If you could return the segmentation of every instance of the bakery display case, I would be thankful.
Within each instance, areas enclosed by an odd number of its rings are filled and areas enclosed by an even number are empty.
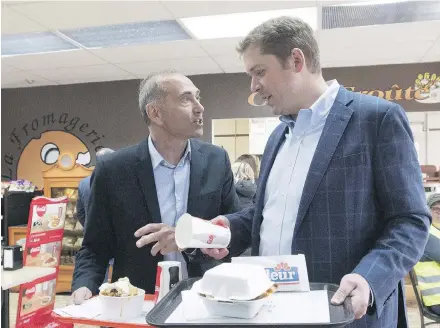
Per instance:
[[[93,169],[85,167],[79,164],[75,163],[75,158],[69,154],[62,154],[57,163],[47,170],[43,172],[44,186],[44,196],[52,198],[67,196],[68,200],[62,245],[58,280],[56,289],[57,293],[64,292],[70,292],[76,253],[78,252],[82,244],[83,236],[83,228],[77,217],[76,208],[78,196],[78,186],[80,181],[91,174]]]

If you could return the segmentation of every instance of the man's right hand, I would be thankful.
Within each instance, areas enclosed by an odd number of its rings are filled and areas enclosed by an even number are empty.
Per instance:
[[[92,292],[86,287],[82,287],[78,289],[74,291],[74,292],[72,295],[73,302],[75,305],[79,305],[83,303],[86,300],[91,298],[92,296]]]
[[[225,257],[229,254],[229,250],[226,248],[217,249],[213,248],[202,248],[201,251],[205,254],[214,258],[215,259],[219,260],[224,258]],[[214,224],[229,228],[230,226],[229,220],[224,216],[217,216],[217,217],[211,220],[210,222]]]

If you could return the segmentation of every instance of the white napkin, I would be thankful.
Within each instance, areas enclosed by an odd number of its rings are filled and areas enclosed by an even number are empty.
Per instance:
[[[107,320],[101,313],[101,305],[100,301],[98,297],[93,298],[85,301],[80,305],[69,305],[65,307],[52,310],[61,317],[84,318],[85,319],[117,322],[112,320]],[[127,321],[127,323],[145,324],[145,317],[148,312],[154,307],[154,301],[144,301],[142,308],[142,314],[138,317]]]

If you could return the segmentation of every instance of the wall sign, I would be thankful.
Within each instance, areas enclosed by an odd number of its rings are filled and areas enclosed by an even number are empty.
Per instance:
[[[103,147],[102,143],[105,136],[101,134],[87,123],[83,121],[77,116],[73,116],[66,113],[57,114],[55,113],[50,113],[30,120],[20,127],[13,127],[7,138],[11,146],[7,148],[11,150],[3,155],[3,166],[7,169],[2,171],[12,179],[23,179],[30,180],[39,187],[43,187],[42,171],[47,169],[55,163],[61,153],[68,152],[76,155],[76,162],[85,166],[91,166],[96,151]]]
[[[429,104],[440,103],[440,76],[435,73],[426,72],[424,73],[418,73],[412,85],[402,87],[395,83],[386,89],[369,89],[363,90],[355,86],[343,85],[348,89],[352,91],[370,95],[386,99],[390,101],[400,101],[404,100],[409,101],[415,101],[424,104]],[[263,106],[265,101],[255,94],[251,94],[248,99],[248,103],[253,106]],[[342,80],[338,83],[344,84]]]

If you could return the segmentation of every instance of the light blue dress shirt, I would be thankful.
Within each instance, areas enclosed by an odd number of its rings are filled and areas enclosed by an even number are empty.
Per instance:
[[[334,103],[340,86],[338,82],[336,80],[328,82],[329,86],[326,90],[309,109],[300,109],[295,122],[291,116],[283,116],[279,119],[288,124],[289,129],[284,142],[277,155],[269,175],[264,198],[263,221],[261,226],[260,235],[261,240],[259,252],[260,256],[283,255],[290,255],[294,228],[296,223],[298,211],[306,178],[319,140],[329,112]]]
[[[170,226],[175,226],[178,218],[182,215],[187,212],[187,206],[190,181],[190,171],[191,149],[189,140],[184,154],[177,165],[173,165],[167,162],[157,150],[154,145],[150,136],[148,140],[149,153],[150,153],[156,188],[162,223],[166,224]],[[164,256],[164,260],[171,261],[177,261],[181,262],[182,272],[182,278],[188,278],[186,262],[180,252],[173,252]]]

